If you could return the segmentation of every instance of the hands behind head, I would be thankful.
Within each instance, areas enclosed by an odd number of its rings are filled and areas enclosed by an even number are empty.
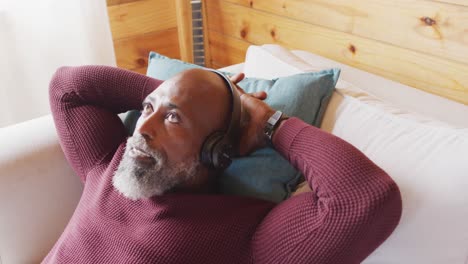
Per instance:
[[[267,142],[266,136],[264,133],[264,128],[268,120],[276,111],[266,104],[263,100],[266,99],[267,95],[264,91],[248,94],[241,88],[236,85],[241,98],[242,111],[240,129],[240,146],[239,151],[241,156],[245,155],[257,149],[265,146]],[[230,79],[235,85],[245,77],[242,72],[231,77]]]

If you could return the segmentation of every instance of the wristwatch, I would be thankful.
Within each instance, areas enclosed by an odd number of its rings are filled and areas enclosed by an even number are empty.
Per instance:
[[[268,120],[264,128],[264,132],[265,134],[268,138],[270,142],[271,142],[273,134],[278,127],[281,121],[289,118],[288,116],[284,114],[280,111],[276,111]]]

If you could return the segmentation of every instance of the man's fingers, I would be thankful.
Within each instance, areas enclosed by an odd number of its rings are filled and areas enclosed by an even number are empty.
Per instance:
[[[235,85],[236,84],[245,78],[245,77],[244,73],[240,73],[236,74],[230,77],[231,83],[232,81]]]
[[[260,91],[258,92],[252,93],[251,95],[256,98],[260,100],[263,100],[267,98],[267,93],[264,91]]]
[[[261,91],[252,93],[245,93],[240,87],[237,89],[241,90],[240,93],[241,97],[244,96],[252,97],[256,99],[263,100],[267,98],[267,93],[265,91]]]
[[[247,94],[245,92],[240,86],[236,85],[235,85],[240,95]]]
[[[233,82],[237,88],[240,94],[246,94],[244,90],[236,84],[241,81],[245,78],[245,74],[243,73],[239,73],[230,77],[231,82]],[[266,99],[267,95],[266,92],[262,91],[258,92],[252,93],[250,95],[260,100],[262,100]]]

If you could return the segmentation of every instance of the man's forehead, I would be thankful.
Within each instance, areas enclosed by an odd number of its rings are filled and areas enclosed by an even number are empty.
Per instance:
[[[197,96],[196,92],[192,91],[195,89],[181,89],[173,82],[165,82],[159,87],[154,91],[146,97],[145,101],[149,101],[149,102],[161,104],[166,107],[173,109],[174,108],[182,109],[190,107],[192,105],[197,104],[198,100],[194,100]]]
[[[191,93],[195,92],[195,89],[193,89],[196,85],[196,83],[192,82],[182,82],[176,79],[170,79],[165,81],[154,91],[151,94],[161,95],[172,96],[182,95],[187,93]]]
[[[146,98],[152,98],[153,102],[159,101],[169,103],[169,102],[177,106],[186,110],[192,111],[192,108],[208,109],[210,108],[214,98],[224,98],[221,100],[227,99],[226,94],[228,92],[222,79],[215,75],[217,73],[207,72],[200,76],[177,76],[165,81],[154,91]]]
[[[155,94],[150,94],[150,95],[146,97],[145,102],[157,103],[161,103],[162,104],[166,107],[173,109],[180,108],[177,104],[168,98],[160,96],[158,96]]]

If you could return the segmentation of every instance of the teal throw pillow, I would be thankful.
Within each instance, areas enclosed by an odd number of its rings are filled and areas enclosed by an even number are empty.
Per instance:
[[[268,95],[266,102],[273,108],[281,111],[290,116],[298,117],[307,123],[319,127],[322,120],[324,112],[334,90],[340,71],[339,69],[330,69],[312,73],[305,73],[269,80],[253,78],[246,78],[238,84],[248,93],[260,91],[266,91]],[[231,165],[219,179],[220,193],[248,196],[275,202],[280,202],[289,197],[303,176],[286,160],[272,148],[263,148],[252,153],[248,156],[235,159]],[[149,63],[147,75],[157,79],[166,80],[182,71],[193,68],[203,68],[200,66],[187,63],[151,52],[149,58]],[[131,135],[139,115],[139,111],[131,111],[124,122]]]

